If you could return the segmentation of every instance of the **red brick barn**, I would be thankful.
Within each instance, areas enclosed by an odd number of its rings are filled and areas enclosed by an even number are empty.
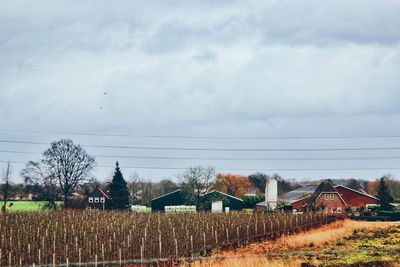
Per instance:
[[[323,209],[328,215],[344,216],[346,213],[347,204],[333,185],[331,180],[327,179],[320,184],[311,195],[295,201],[291,202],[293,209],[298,210],[302,210],[312,206],[315,208]]]
[[[291,203],[291,204],[293,208],[293,209],[298,211],[304,208],[307,204],[308,202],[309,204],[309,200],[311,196],[309,196],[302,198],[303,199],[296,200],[292,202]]]
[[[378,204],[378,200],[377,198],[367,194],[347,187],[342,185],[339,185],[335,187],[335,188],[346,203],[350,209],[351,208],[354,211],[358,210],[362,210],[366,209],[369,205],[374,205]]]

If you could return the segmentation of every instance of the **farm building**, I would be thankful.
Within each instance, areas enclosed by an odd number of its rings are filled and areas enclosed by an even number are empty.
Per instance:
[[[342,197],[343,199],[352,210],[357,210],[364,209],[368,208],[369,205],[374,205],[378,204],[378,200],[376,197],[366,194],[366,193],[355,190],[342,185],[337,185],[339,186],[335,186],[335,188],[339,193]]]
[[[365,193],[340,185],[334,187],[330,180],[326,180],[317,186],[308,186],[292,191],[287,194],[289,202],[295,210],[301,210],[308,205],[313,204],[317,207],[324,206],[329,214],[336,215],[340,215],[345,213],[345,209],[349,208],[353,210],[362,209],[366,208],[370,205],[377,204],[378,199]]]
[[[111,205],[111,200],[109,196],[101,189],[100,188],[96,188],[93,192],[88,195],[86,199],[86,206],[85,204],[86,209],[95,209],[104,210],[108,209]]]
[[[174,206],[185,205],[187,201],[187,194],[181,189],[179,189],[172,192],[163,195],[158,197],[151,200],[151,205],[152,211],[163,211],[165,210],[165,206]]]
[[[226,209],[224,208],[228,208],[231,210],[242,210],[244,201],[241,199],[235,197],[216,190],[212,191],[207,193],[202,196],[201,197],[201,204],[203,209],[207,211],[211,210],[212,208],[212,203],[218,201],[222,201],[224,210]]]
[[[227,207],[232,210],[239,210],[243,208],[243,200],[221,192],[216,190],[203,194],[200,198],[200,206],[196,208],[199,210],[211,210],[212,203],[217,202],[222,202],[223,208]],[[192,203],[188,200],[189,198],[187,193],[181,189],[172,192],[155,198],[151,202],[151,206],[153,211],[165,211],[165,206],[171,206],[192,205]]]

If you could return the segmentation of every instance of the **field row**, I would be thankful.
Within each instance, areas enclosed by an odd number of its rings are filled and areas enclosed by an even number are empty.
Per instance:
[[[236,244],[244,244],[266,236],[272,237],[302,229],[314,227],[323,223],[326,219],[322,213],[289,214],[283,213],[252,214],[240,213],[219,214],[205,213],[195,213],[175,214],[155,213],[103,212],[99,211],[65,212],[26,213],[11,213],[0,215],[0,266],[18,265],[47,264],[71,262],[94,262],[131,259],[169,258],[208,254],[216,247]]]

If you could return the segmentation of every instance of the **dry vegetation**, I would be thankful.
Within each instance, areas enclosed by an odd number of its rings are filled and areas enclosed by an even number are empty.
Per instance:
[[[219,247],[233,247],[238,245],[244,245],[261,238],[271,236],[275,237],[291,232],[320,226],[326,219],[322,213],[294,214],[277,213],[271,214],[252,214],[240,213],[218,214],[205,213],[181,214],[168,214],[162,213],[142,214],[123,212],[115,212],[87,211],[85,212],[73,212],[9,213],[0,215],[0,266],[7,265],[46,264],[73,262],[118,261],[128,259],[170,258],[187,257],[209,254]]]
[[[389,248],[389,243],[399,244],[400,240],[400,226],[398,223],[380,222],[366,222],[346,220],[337,222],[304,232],[288,236],[282,237],[274,241],[265,241],[261,243],[251,244],[247,246],[233,250],[223,252],[218,255],[223,256],[232,257],[225,260],[212,260],[200,262],[196,262],[193,266],[250,266],[254,267],[261,266],[301,266],[302,263],[307,263],[311,266],[324,266],[329,265],[331,260],[333,266],[342,266],[346,264],[346,261],[339,262],[340,258],[345,259],[347,256],[349,262],[354,261],[377,261],[384,264],[375,266],[397,266],[394,259],[390,252],[368,257],[368,253],[362,257],[356,254],[358,258],[351,255],[339,255],[337,259],[330,257],[307,257],[303,255],[307,252],[342,250],[360,250],[367,248],[365,240],[369,240],[371,248],[381,245],[381,247]],[[259,257],[264,254],[273,254],[275,253],[284,254],[293,253],[297,253],[302,255],[276,258]],[[383,236],[387,239],[384,240],[378,239]],[[383,234],[387,232],[391,233],[391,235]],[[360,239],[365,241],[357,243]],[[241,258],[240,256],[251,256]],[[356,266],[364,266],[362,265],[353,265]],[[338,265],[335,265],[335,260]]]

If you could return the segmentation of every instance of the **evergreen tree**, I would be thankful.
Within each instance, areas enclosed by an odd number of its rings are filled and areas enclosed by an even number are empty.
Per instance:
[[[390,193],[388,186],[384,178],[382,177],[379,182],[377,189],[377,193],[376,197],[379,199],[378,204],[380,205],[379,209],[382,210],[391,210],[392,208],[393,207],[389,204],[394,200]]]
[[[117,161],[114,175],[112,181],[109,185],[110,195],[112,201],[112,205],[113,209],[124,210],[128,209],[129,207],[129,196],[130,194],[127,185],[127,183],[123,177],[119,167],[119,163]]]
[[[360,184],[356,179],[352,178],[347,182],[346,186],[350,188],[358,191],[358,190],[362,189],[361,185]]]

